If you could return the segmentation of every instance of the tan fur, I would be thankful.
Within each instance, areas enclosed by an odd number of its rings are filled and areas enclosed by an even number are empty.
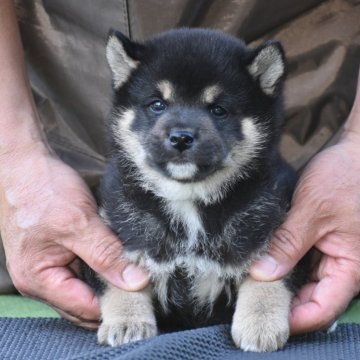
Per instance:
[[[150,288],[137,292],[128,292],[109,285],[100,299],[100,303],[102,316],[102,322],[98,332],[98,342],[101,344],[107,344],[113,346],[117,346],[126,343],[139,340],[157,335],[157,330],[156,321],[153,309]]]
[[[265,351],[274,351],[284,346],[289,336],[289,326],[288,319],[292,295],[282,280],[271,282],[258,282],[249,277],[239,287],[238,297],[237,301],[231,329],[232,338],[237,346],[246,351],[264,352]]]
[[[266,94],[270,95],[274,94],[275,86],[278,80],[283,74],[285,70],[284,64],[278,49],[274,46],[269,46],[261,50],[252,63],[248,68],[251,75],[255,78],[260,77],[260,84],[262,89]]]
[[[107,60],[112,71],[114,83],[115,88],[119,88],[122,84],[126,82],[130,76],[131,72],[136,69],[139,63],[128,56],[120,41],[114,36],[111,36],[108,41],[106,50],[106,54]]]
[[[207,104],[211,104],[215,101],[216,97],[220,94],[221,90],[219,86],[217,85],[213,85],[206,88],[205,89],[202,94],[202,100]]]
[[[174,101],[174,89],[171,83],[167,80],[162,80],[157,84],[157,88],[158,88],[162,96],[162,99],[168,101]]]

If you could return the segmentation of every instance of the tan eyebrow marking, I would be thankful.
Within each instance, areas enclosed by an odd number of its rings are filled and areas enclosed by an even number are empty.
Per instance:
[[[204,102],[208,104],[209,104],[213,103],[216,98],[221,92],[221,88],[217,85],[214,85],[207,87],[203,92],[201,97]]]
[[[162,80],[157,84],[157,88],[158,88],[162,96],[163,100],[173,100],[174,98],[174,89],[171,83],[167,80]]]

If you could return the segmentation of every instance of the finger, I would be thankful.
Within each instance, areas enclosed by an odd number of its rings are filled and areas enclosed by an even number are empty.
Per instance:
[[[52,308],[57,312],[58,312],[61,317],[67,320],[76,325],[84,328],[90,330],[94,330],[98,328],[99,326],[99,321],[96,320],[92,321],[81,319],[74,316],[53,305],[51,305]]]
[[[90,322],[99,321],[100,317],[100,310],[99,303],[96,296],[89,286],[74,276],[71,270],[63,267],[56,268],[51,268],[43,269],[36,279],[33,282],[32,289],[27,289],[26,296],[35,297],[53,306],[57,309],[61,309],[63,313],[66,313],[70,316],[78,319],[82,322]]]
[[[350,278],[342,273],[337,275],[329,276],[322,279],[318,283],[314,282],[306,285],[299,292],[291,310],[290,321],[290,329],[292,334],[298,334],[306,332],[324,329],[328,328],[345,309],[355,294],[355,285]]]
[[[309,215],[309,210],[305,211],[305,207],[300,204],[299,206],[295,205],[290,211],[286,220],[277,230],[273,235],[270,248],[267,254],[263,256],[257,261],[253,263],[250,269],[250,273],[253,278],[259,281],[272,281],[280,279],[289,273],[297,263],[313,245],[316,239],[316,226],[312,223],[313,216]]]
[[[51,302],[52,297],[50,296],[49,301],[44,298],[39,298],[39,296],[33,296],[24,293],[23,295],[25,295],[34,299],[42,302],[46,304],[60,314],[64,318],[77,325],[83,327],[87,329],[96,329],[99,324],[99,319],[97,316],[97,310],[94,314],[96,317],[93,319],[88,319],[82,318],[79,314],[82,312],[77,311],[73,313],[69,312],[73,310],[64,310],[53,304]],[[77,258],[71,263],[69,265],[69,271],[73,273],[74,277],[77,277],[76,273],[79,271],[79,263]],[[80,289],[79,294],[81,297],[86,296]],[[83,305],[77,304],[77,309]],[[59,290],[61,287],[59,285]],[[97,303],[97,300],[94,301]]]
[[[63,318],[73,323],[78,326],[88,329],[92,330],[98,328],[100,323],[99,319],[91,320],[84,319],[80,318],[75,315],[65,311],[37,296],[31,296],[28,294],[20,292],[23,296],[27,296],[27,297],[43,303],[47,305],[57,312]]]
[[[149,276],[147,272],[133,264],[130,264],[122,258],[122,246],[120,241],[111,231],[106,225],[104,225],[100,218],[94,218],[90,224],[85,238],[77,241],[70,240],[68,244],[63,244],[69,248],[90,266],[96,272],[108,281],[114,285],[128,291],[136,291],[145,288],[149,282]]]

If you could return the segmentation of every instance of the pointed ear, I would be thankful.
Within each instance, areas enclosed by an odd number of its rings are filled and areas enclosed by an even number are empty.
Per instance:
[[[140,44],[133,42],[120,32],[115,30],[111,29],[109,33],[106,49],[106,57],[112,73],[114,89],[117,89],[123,85],[128,79],[132,71],[138,67],[144,50],[144,46]]]
[[[259,85],[265,94],[271,96],[276,96],[276,95],[285,76],[285,72],[286,68],[284,51],[280,43],[276,41],[267,41],[254,50],[250,64],[248,64],[247,68],[250,74],[255,80],[259,82]]]

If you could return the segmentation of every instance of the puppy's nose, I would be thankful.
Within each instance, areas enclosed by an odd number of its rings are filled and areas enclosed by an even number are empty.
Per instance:
[[[188,149],[192,147],[195,139],[194,140],[194,136],[191,131],[183,130],[172,130],[169,135],[170,144],[175,148],[181,152]]]

